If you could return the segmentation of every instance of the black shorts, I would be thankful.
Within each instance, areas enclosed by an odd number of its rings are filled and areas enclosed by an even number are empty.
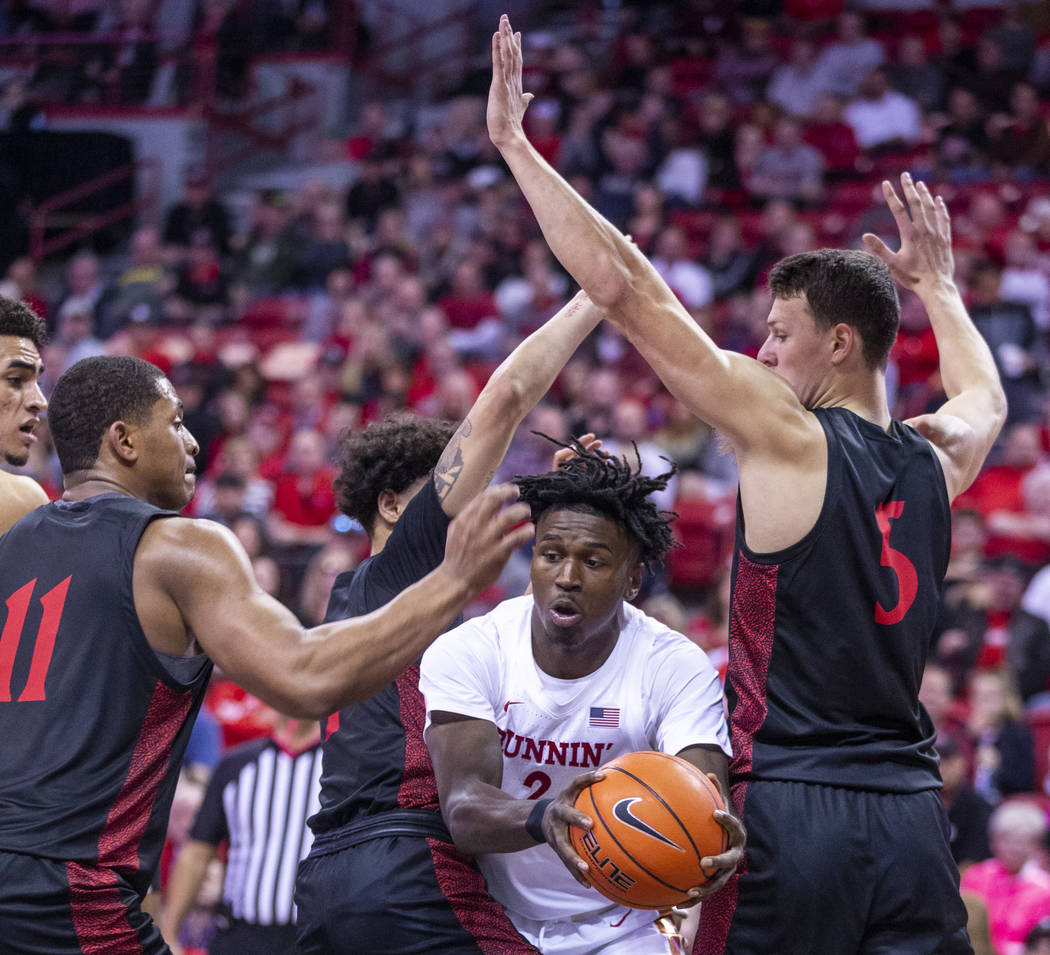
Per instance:
[[[300,863],[296,888],[299,955],[455,955],[539,955],[517,932],[500,905],[487,894],[483,877],[470,858],[446,841],[422,834],[387,835],[373,832],[364,837],[339,831],[316,837],[309,856]]]
[[[141,910],[141,897],[114,870],[92,868],[19,854],[0,851],[0,950],[6,955],[160,955],[171,952],[151,917]]]
[[[948,847],[948,821],[937,790],[905,794],[879,793],[804,783],[759,780],[733,785],[732,800],[748,831],[747,853],[739,871],[722,891],[703,903],[694,955],[768,955],[918,955],[922,953],[973,953],[966,930],[967,913],[958,892],[959,874]]]
[[[257,925],[237,919],[220,919],[217,929],[208,945],[208,955],[296,955],[296,930],[294,925]]]

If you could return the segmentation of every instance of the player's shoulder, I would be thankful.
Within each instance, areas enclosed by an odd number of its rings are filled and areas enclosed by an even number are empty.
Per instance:
[[[11,474],[0,470],[0,533],[4,533],[25,515],[37,508],[50,502],[48,496],[37,482],[28,476]]]
[[[635,649],[635,655],[644,660],[646,665],[653,668],[684,666],[694,668],[706,668],[711,666],[706,654],[700,647],[682,633],[671,628],[628,603],[625,607],[632,645]]]
[[[531,595],[506,599],[487,613],[467,620],[438,637],[427,653],[430,657],[451,653],[470,653],[476,656],[489,655],[503,656],[517,645],[527,641],[533,604]]]

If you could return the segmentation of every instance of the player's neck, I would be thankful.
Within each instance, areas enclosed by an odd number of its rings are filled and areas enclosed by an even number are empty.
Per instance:
[[[134,490],[112,477],[97,471],[80,471],[64,476],[65,489],[61,499],[67,501],[79,501],[105,494],[117,493],[130,497],[142,498]]]
[[[831,382],[827,391],[818,398],[812,407],[842,407],[875,424],[885,431],[889,429],[892,419],[889,408],[884,373],[874,372],[869,374],[838,379]]]

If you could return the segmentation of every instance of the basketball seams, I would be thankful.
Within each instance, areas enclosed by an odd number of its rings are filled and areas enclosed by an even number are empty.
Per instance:
[[[686,765],[695,770],[698,778],[711,796],[715,805],[724,811],[725,803],[717,789],[702,771],[689,761],[675,755],[653,750],[652,754],[671,761]],[[721,839],[721,854],[729,850],[729,839],[728,834],[720,825]]]
[[[678,892],[687,893],[689,887],[683,889],[664,880],[652,873],[631,854],[618,839],[605,820],[594,798],[594,789],[593,784],[589,789],[588,794],[594,810],[594,818],[600,823],[606,832],[623,854],[627,858],[651,879],[668,888]],[[637,902],[629,901],[625,896],[619,895],[622,902],[627,906],[648,908],[648,906],[638,906]],[[617,767],[609,767],[617,772],[621,772],[633,779],[637,779],[633,774],[627,773]]]

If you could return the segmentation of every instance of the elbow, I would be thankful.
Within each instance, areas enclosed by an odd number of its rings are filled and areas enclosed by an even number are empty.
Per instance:
[[[594,305],[606,311],[617,310],[631,293],[633,285],[631,263],[618,256],[612,256],[606,261],[598,264],[586,283],[581,284]]]
[[[479,848],[471,838],[471,827],[469,821],[470,811],[468,801],[460,797],[451,796],[441,802],[441,812],[453,843],[460,851],[472,855],[484,850]]]

